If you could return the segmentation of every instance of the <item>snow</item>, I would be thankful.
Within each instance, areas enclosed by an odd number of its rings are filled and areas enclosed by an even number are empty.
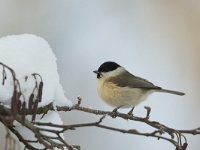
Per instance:
[[[44,83],[43,90],[42,100],[39,104],[39,106],[45,106],[51,102],[55,105],[63,106],[67,105],[68,106],[72,105],[71,101],[68,100],[64,94],[64,92],[59,80],[59,76],[57,70],[56,58],[51,48],[47,42],[42,38],[35,35],[27,34],[20,35],[13,35],[0,38],[0,61],[10,67],[15,71],[16,75],[20,82],[21,88],[24,95],[26,101],[28,102],[29,97],[32,92],[35,85],[35,80],[31,73],[37,73],[41,75]],[[7,78],[5,81],[5,85],[0,84],[0,102],[6,104],[10,104],[10,100],[12,95],[13,89],[13,84],[12,77],[9,71],[6,69]],[[37,77],[38,84],[41,80]],[[2,68],[0,65],[0,73],[2,72]],[[2,81],[2,76],[0,76],[0,81]],[[26,81],[25,79],[26,75],[28,77]]]
[[[42,100],[39,104],[39,107],[44,106],[52,102],[54,106],[70,106],[73,104],[68,100],[64,94],[64,92],[59,80],[59,75],[57,70],[56,57],[48,43],[42,38],[35,35],[27,34],[20,35],[13,35],[0,38],[0,62],[1,62],[10,67],[15,71],[16,77],[19,81],[24,100],[28,103],[29,97],[33,90],[37,82],[38,85],[41,81],[40,77],[37,74],[35,77],[31,74],[36,73],[42,76],[43,85],[43,89]],[[0,102],[5,105],[10,105],[12,94],[13,96],[13,81],[11,73],[6,68],[6,77],[5,84],[0,84]],[[41,116],[37,115],[35,121],[40,122],[48,122],[62,125],[63,123],[57,111],[49,111],[41,120],[40,118]],[[17,131],[21,134],[24,139],[29,140],[36,140],[34,133],[20,124],[15,122],[15,127]],[[37,148],[44,148],[43,144],[37,143],[29,143]],[[52,133],[43,131],[42,133],[48,136],[56,137],[56,135]],[[3,77],[2,72],[4,67],[0,66],[0,82],[2,82]],[[56,130],[60,130],[60,128],[54,128],[45,126],[44,128]],[[31,116],[26,116],[26,119],[31,120]],[[59,135],[64,139],[63,133]]]

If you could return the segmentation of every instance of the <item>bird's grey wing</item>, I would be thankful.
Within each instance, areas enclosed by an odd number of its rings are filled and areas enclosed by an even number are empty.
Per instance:
[[[107,81],[110,82],[111,82],[119,86],[124,87],[138,88],[153,89],[161,89],[160,87],[156,86],[152,83],[145,79],[135,76],[128,72],[124,72],[118,76],[114,77],[112,77]]]

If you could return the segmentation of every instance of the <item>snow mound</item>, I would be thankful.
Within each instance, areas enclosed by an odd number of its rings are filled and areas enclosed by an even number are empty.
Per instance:
[[[56,105],[63,106],[69,106],[73,104],[68,100],[64,94],[64,92],[59,80],[59,76],[58,74],[55,54],[53,52],[47,41],[42,38],[35,35],[27,34],[23,34],[21,35],[13,35],[0,38],[0,61],[10,67],[15,71],[17,79],[19,80],[21,86],[21,90],[24,95],[26,101],[28,102],[30,94],[32,93],[36,83],[34,78],[33,73],[38,73],[42,78],[44,84],[43,89],[42,101],[39,103],[39,107],[44,106],[52,102],[53,102],[54,106]],[[11,74],[7,69],[6,71],[6,77],[5,84],[0,84],[0,102],[6,104],[10,104],[11,99],[13,92],[13,82]],[[0,81],[2,82],[3,77],[2,74],[3,68],[4,67],[0,66]],[[37,76],[37,81],[40,82],[40,80]]]

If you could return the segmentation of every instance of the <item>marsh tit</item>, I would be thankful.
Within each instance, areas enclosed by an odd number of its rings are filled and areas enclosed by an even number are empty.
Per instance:
[[[114,62],[113,62],[107,61],[109,62],[105,62],[97,69],[99,70],[93,71],[93,72],[97,74],[97,90],[99,95],[105,102],[111,106],[121,108],[121,107],[128,108],[132,107],[133,108],[141,102],[146,99],[148,95],[154,92],[164,92],[172,94],[180,95],[184,95],[184,93],[178,91],[168,90],[155,85],[147,80],[136,76],[128,72],[125,68]]]

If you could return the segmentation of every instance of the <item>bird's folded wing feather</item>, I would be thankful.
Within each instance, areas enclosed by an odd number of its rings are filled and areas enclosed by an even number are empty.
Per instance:
[[[128,72],[124,72],[118,76],[114,77],[110,77],[108,80],[108,82],[111,82],[119,86],[124,87],[139,88],[152,89],[156,89],[158,90],[162,88],[157,86],[156,86],[152,83],[145,79],[135,76]]]

